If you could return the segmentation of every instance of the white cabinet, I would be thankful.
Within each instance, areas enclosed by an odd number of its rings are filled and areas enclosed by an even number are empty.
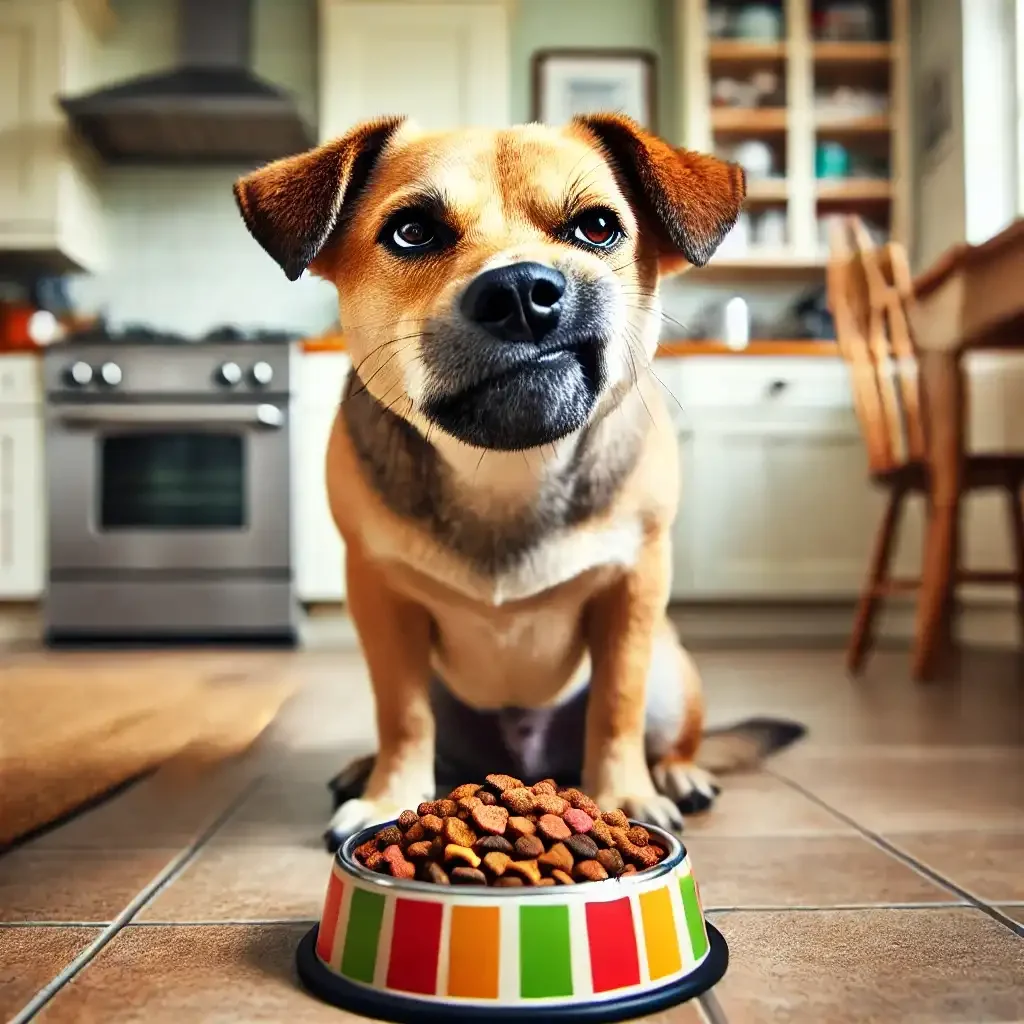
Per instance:
[[[45,570],[45,505],[43,463],[43,421],[39,362],[34,356],[0,355],[0,600],[31,600],[40,597],[43,591]]]
[[[510,75],[508,7],[504,0],[467,0],[436,3],[425,0],[380,0],[357,2],[346,0],[321,0],[320,107],[320,133],[323,140],[339,136],[361,120],[389,114],[406,114],[426,129],[445,129],[468,126],[505,126],[509,121],[509,84]]]
[[[94,269],[101,263],[103,250],[101,209],[95,182],[95,163],[84,147],[74,140],[56,97],[91,86],[92,28],[75,0],[0,0],[0,264],[22,268],[27,265],[56,270]]]
[[[305,353],[300,359],[293,425],[293,497],[297,594],[300,600],[307,603],[341,601],[345,595],[344,547],[329,511],[326,487],[326,450],[331,428],[351,361],[344,353]]]
[[[696,357],[659,361],[658,374],[672,393],[679,435],[683,486],[680,511],[675,526],[673,596],[676,600],[855,596],[861,585],[882,498],[869,486],[865,453],[853,411],[845,368],[838,360],[786,358]]]

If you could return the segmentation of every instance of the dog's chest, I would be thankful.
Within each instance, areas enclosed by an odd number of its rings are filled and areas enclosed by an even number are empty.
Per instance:
[[[532,600],[544,601],[544,595],[589,575],[604,576],[595,570],[626,570],[636,564],[642,544],[642,529],[638,518],[630,517],[598,527],[561,531],[540,541],[498,571],[488,574],[424,536],[419,544],[407,536],[398,539],[391,531],[367,529],[363,537],[375,557],[396,567],[415,589],[445,592],[455,591],[461,597],[495,608]]]

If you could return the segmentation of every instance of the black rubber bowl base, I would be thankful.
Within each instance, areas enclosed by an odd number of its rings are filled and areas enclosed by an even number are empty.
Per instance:
[[[721,980],[728,966],[728,946],[722,934],[710,923],[706,925],[711,951],[696,972],[665,986],[639,994],[612,1000],[559,1007],[541,1006],[487,1007],[432,1003],[370,990],[348,982],[322,965],[315,952],[318,926],[314,926],[301,940],[296,953],[298,974],[305,988],[319,999],[351,1013],[396,1024],[446,1024],[451,1021],[498,1022],[502,1024],[534,1024],[540,1011],[545,1022],[570,1022],[574,1024],[611,1024],[657,1013],[702,995]]]

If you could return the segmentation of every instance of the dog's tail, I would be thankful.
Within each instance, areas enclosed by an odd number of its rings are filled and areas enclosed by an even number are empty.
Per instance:
[[[704,735],[696,757],[698,765],[713,774],[723,774],[755,767],[767,757],[792,745],[806,734],[806,726],[792,721],[770,718],[751,718],[729,726],[708,730]]]

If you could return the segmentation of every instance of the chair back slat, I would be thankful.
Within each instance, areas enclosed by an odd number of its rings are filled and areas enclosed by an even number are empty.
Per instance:
[[[829,305],[834,318],[839,347],[850,368],[855,408],[864,435],[871,473],[879,476],[924,458],[925,446],[919,391],[918,359],[906,315],[906,306],[912,299],[911,279],[904,251],[893,243],[881,248],[875,246],[862,222],[857,217],[842,217],[832,223],[828,272]]]

